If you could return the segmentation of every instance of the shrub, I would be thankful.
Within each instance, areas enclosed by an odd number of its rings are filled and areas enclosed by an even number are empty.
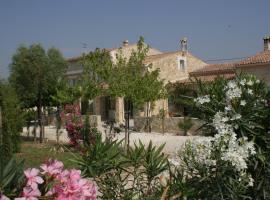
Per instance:
[[[83,120],[80,112],[80,108],[79,104],[76,104],[72,105],[65,105],[65,106],[61,114],[61,118],[65,125],[66,131],[67,129],[68,136],[70,140],[70,144],[74,146],[74,147],[78,147],[80,143],[80,142],[83,138],[81,132],[81,131],[83,127]]]
[[[2,196],[2,194],[12,198],[16,197],[20,193],[19,189],[23,182],[23,167],[24,163],[23,161],[19,161],[19,162],[13,157],[7,162],[2,162],[2,154],[0,154],[0,160],[1,158],[0,167],[0,199],[2,199],[1,194]]]
[[[157,147],[153,146],[152,141],[145,147],[140,141],[138,144],[134,144],[134,148],[131,148],[126,155],[121,147],[122,141],[118,142],[108,140],[102,141],[101,137],[98,137],[95,143],[87,147],[87,151],[81,156],[76,159],[75,161],[79,166],[85,176],[89,177],[93,177],[98,185],[99,191],[102,199],[156,199],[161,196],[163,189],[162,185],[160,184],[159,175],[164,171],[168,170],[168,159],[162,152],[164,145]]]
[[[0,103],[2,118],[2,139],[3,139],[0,144],[1,148],[1,154],[7,155],[6,156],[2,158],[7,162],[7,161],[11,156],[13,152],[18,152],[20,149],[20,133],[22,129],[23,122],[22,117],[20,106],[17,96],[13,88],[8,85],[9,84],[1,83],[0,81]]]
[[[270,199],[270,164],[269,166],[270,158],[270,137],[269,133],[270,127],[270,109],[269,105],[270,94],[269,89],[264,82],[251,75],[244,75],[240,74],[233,80],[227,80],[220,78],[211,84],[205,84],[199,83],[199,97],[195,99],[195,103],[199,112],[198,113],[199,118],[203,119],[206,123],[204,127],[204,133],[216,137],[218,132],[222,130],[221,121],[228,126],[235,133],[235,137],[239,140],[243,138],[254,141],[256,151],[256,155],[247,160],[247,170],[251,175],[254,180],[254,186],[249,188],[246,192],[246,195],[253,199]]]

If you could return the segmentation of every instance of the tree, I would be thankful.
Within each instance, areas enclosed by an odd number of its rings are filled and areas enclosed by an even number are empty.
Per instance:
[[[111,72],[113,64],[112,65],[111,57],[109,53],[106,49],[102,49],[96,48],[95,51],[89,53],[85,55],[83,55],[82,63],[83,67],[83,74],[81,83],[82,91],[82,99],[86,101],[94,99],[97,96],[103,93],[105,88],[103,86],[106,84]]]
[[[140,38],[137,44],[137,50],[132,52],[130,58],[128,59],[123,56],[121,52],[117,56],[117,61],[111,69],[108,78],[108,88],[107,92],[110,96],[115,97],[123,97],[128,103],[127,115],[126,120],[125,138],[126,148],[128,148],[129,144],[129,125],[131,102],[136,106],[142,105],[146,102],[148,102],[148,107],[150,110],[150,102],[157,100],[163,97],[165,93],[163,81],[158,79],[159,74],[159,70],[151,70],[151,66],[145,66],[143,62],[149,50],[149,46],[144,43],[143,37]],[[149,117],[148,120],[149,123]]]
[[[16,95],[15,90],[6,83],[1,83],[0,81],[0,148],[0,152],[3,156],[4,161],[0,161],[3,162],[7,161],[14,152],[18,152],[20,149],[20,133],[22,129],[23,121],[23,117],[21,113],[20,104]]]
[[[63,76],[67,66],[67,64],[61,53],[56,48],[51,48],[46,52],[43,47],[39,44],[34,44],[28,47],[22,46],[17,49],[17,51],[13,57],[10,67],[11,74],[10,75],[10,82],[14,87],[21,101],[24,108],[36,107],[38,115],[38,122],[40,129],[40,142],[42,142],[44,137],[42,117],[42,109],[46,106],[50,106],[53,102],[52,97],[57,91],[57,87]]]

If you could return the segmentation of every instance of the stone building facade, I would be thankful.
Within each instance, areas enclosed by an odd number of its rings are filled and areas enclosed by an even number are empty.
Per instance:
[[[181,47],[179,51],[169,52],[164,53],[154,48],[150,47],[149,51],[145,60],[144,63],[147,66],[151,65],[150,70],[160,69],[160,79],[164,80],[165,83],[181,81],[189,78],[189,73],[202,68],[207,64],[187,51],[187,39],[181,40],[181,41]],[[107,120],[113,116],[116,122],[123,123],[124,119],[125,102],[123,98],[117,98],[113,100],[108,97],[102,96],[96,98],[91,102],[93,109],[93,114],[100,115],[102,120]],[[82,73],[82,67],[79,62],[82,57],[68,59],[69,67],[66,75],[71,85],[74,85],[79,80]],[[130,56],[132,51],[136,51],[137,45],[135,44],[128,44],[128,41],[124,41],[122,47],[111,49],[107,49],[110,53],[113,63],[116,61],[116,55],[121,51],[123,56],[128,59]],[[158,115],[161,108],[168,112],[169,107],[167,98],[159,101],[154,102],[152,111],[151,115]],[[145,116],[145,110],[135,112],[134,110],[135,115],[141,116]]]
[[[171,52],[150,56],[147,57],[144,62],[147,66],[151,64],[151,68],[152,70],[159,69],[160,71],[160,76],[159,78],[164,80],[165,84],[166,84],[170,82],[177,82],[189,79],[189,73],[202,68],[206,65],[206,63],[200,59],[196,57],[189,52],[187,51],[181,50],[179,51]],[[166,100],[162,100],[156,101],[152,111],[152,115],[158,115],[160,110],[163,109],[165,110],[167,114],[168,114],[170,110],[170,106],[167,98]]]
[[[245,59],[239,61],[227,63],[213,64],[206,65],[206,66],[198,70],[196,70],[192,72],[189,73],[190,77],[194,77],[203,81],[213,81],[216,77],[220,76],[224,77],[228,79],[233,79],[238,72],[242,72],[255,75],[257,77],[263,80],[268,84],[270,84],[270,37],[266,37],[262,40],[264,41],[263,46],[263,51],[256,54]]]

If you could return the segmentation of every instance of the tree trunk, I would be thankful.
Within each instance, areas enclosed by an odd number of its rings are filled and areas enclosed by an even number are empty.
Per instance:
[[[40,129],[40,133],[39,142],[42,143],[43,143],[43,133],[42,118],[42,108],[41,99],[39,98],[37,107],[38,117],[38,124]]]
[[[128,150],[128,135],[127,122],[127,118],[125,115],[125,151],[127,154]]]
[[[126,153],[128,152],[130,144],[129,132],[129,128],[130,114],[131,104],[130,100],[128,100],[127,111],[125,117],[125,149]]]
[[[128,143],[127,144],[127,148],[129,151],[130,141],[130,134],[129,129],[130,123],[129,125],[130,120],[131,108],[131,102],[129,99],[128,104],[128,114],[127,119],[128,117],[127,124],[127,128],[128,132],[127,137],[128,137],[127,141]]]
[[[150,102],[147,102],[147,122],[146,126],[147,132],[151,133],[149,132],[151,132],[150,117]]]
[[[0,147],[2,145],[3,141],[3,136],[2,123],[2,116],[1,105],[0,107]]]
[[[59,132],[61,127],[61,123],[60,112],[60,108],[61,107],[57,106],[56,117],[56,134],[57,144],[59,144],[59,140],[60,134]]]

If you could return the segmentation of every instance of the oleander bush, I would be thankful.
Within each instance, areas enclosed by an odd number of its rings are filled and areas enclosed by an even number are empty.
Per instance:
[[[232,152],[222,148],[222,153],[228,151],[226,156],[221,154],[221,160],[235,160],[245,168],[245,171],[248,175],[250,180],[248,189],[243,188],[239,185],[244,179],[234,175],[235,181],[230,180],[230,186],[226,185],[230,191],[236,194],[240,194],[250,199],[270,199],[270,193],[270,136],[270,92],[269,87],[262,81],[251,75],[240,74],[233,80],[227,80],[220,78],[210,84],[198,82],[198,92],[199,96],[195,99],[198,117],[206,122],[203,128],[205,134],[214,137],[214,141],[220,138],[223,140],[230,135],[228,145],[229,149],[234,148],[239,152]],[[242,156],[248,153],[248,148],[233,147],[238,143],[238,145],[245,144],[250,144],[250,148],[254,149],[254,155],[243,158]],[[237,166],[237,164],[230,163],[233,166]],[[237,178],[240,180],[237,186]],[[230,144],[234,140],[234,145]]]
[[[87,146],[85,153],[74,160],[86,177],[92,177],[97,183],[101,199],[156,199],[160,197],[164,187],[160,184],[159,175],[163,172],[169,169],[167,156],[165,156],[162,152],[164,145],[157,147],[153,146],[152,141],[145,147],[140,141],[138,144],[134,144],[134,148],[130,148],[126,154],[122,146],[122,141],[119,142],[106,139],[104,142],[99,134],[96,139],[94,144]]]

